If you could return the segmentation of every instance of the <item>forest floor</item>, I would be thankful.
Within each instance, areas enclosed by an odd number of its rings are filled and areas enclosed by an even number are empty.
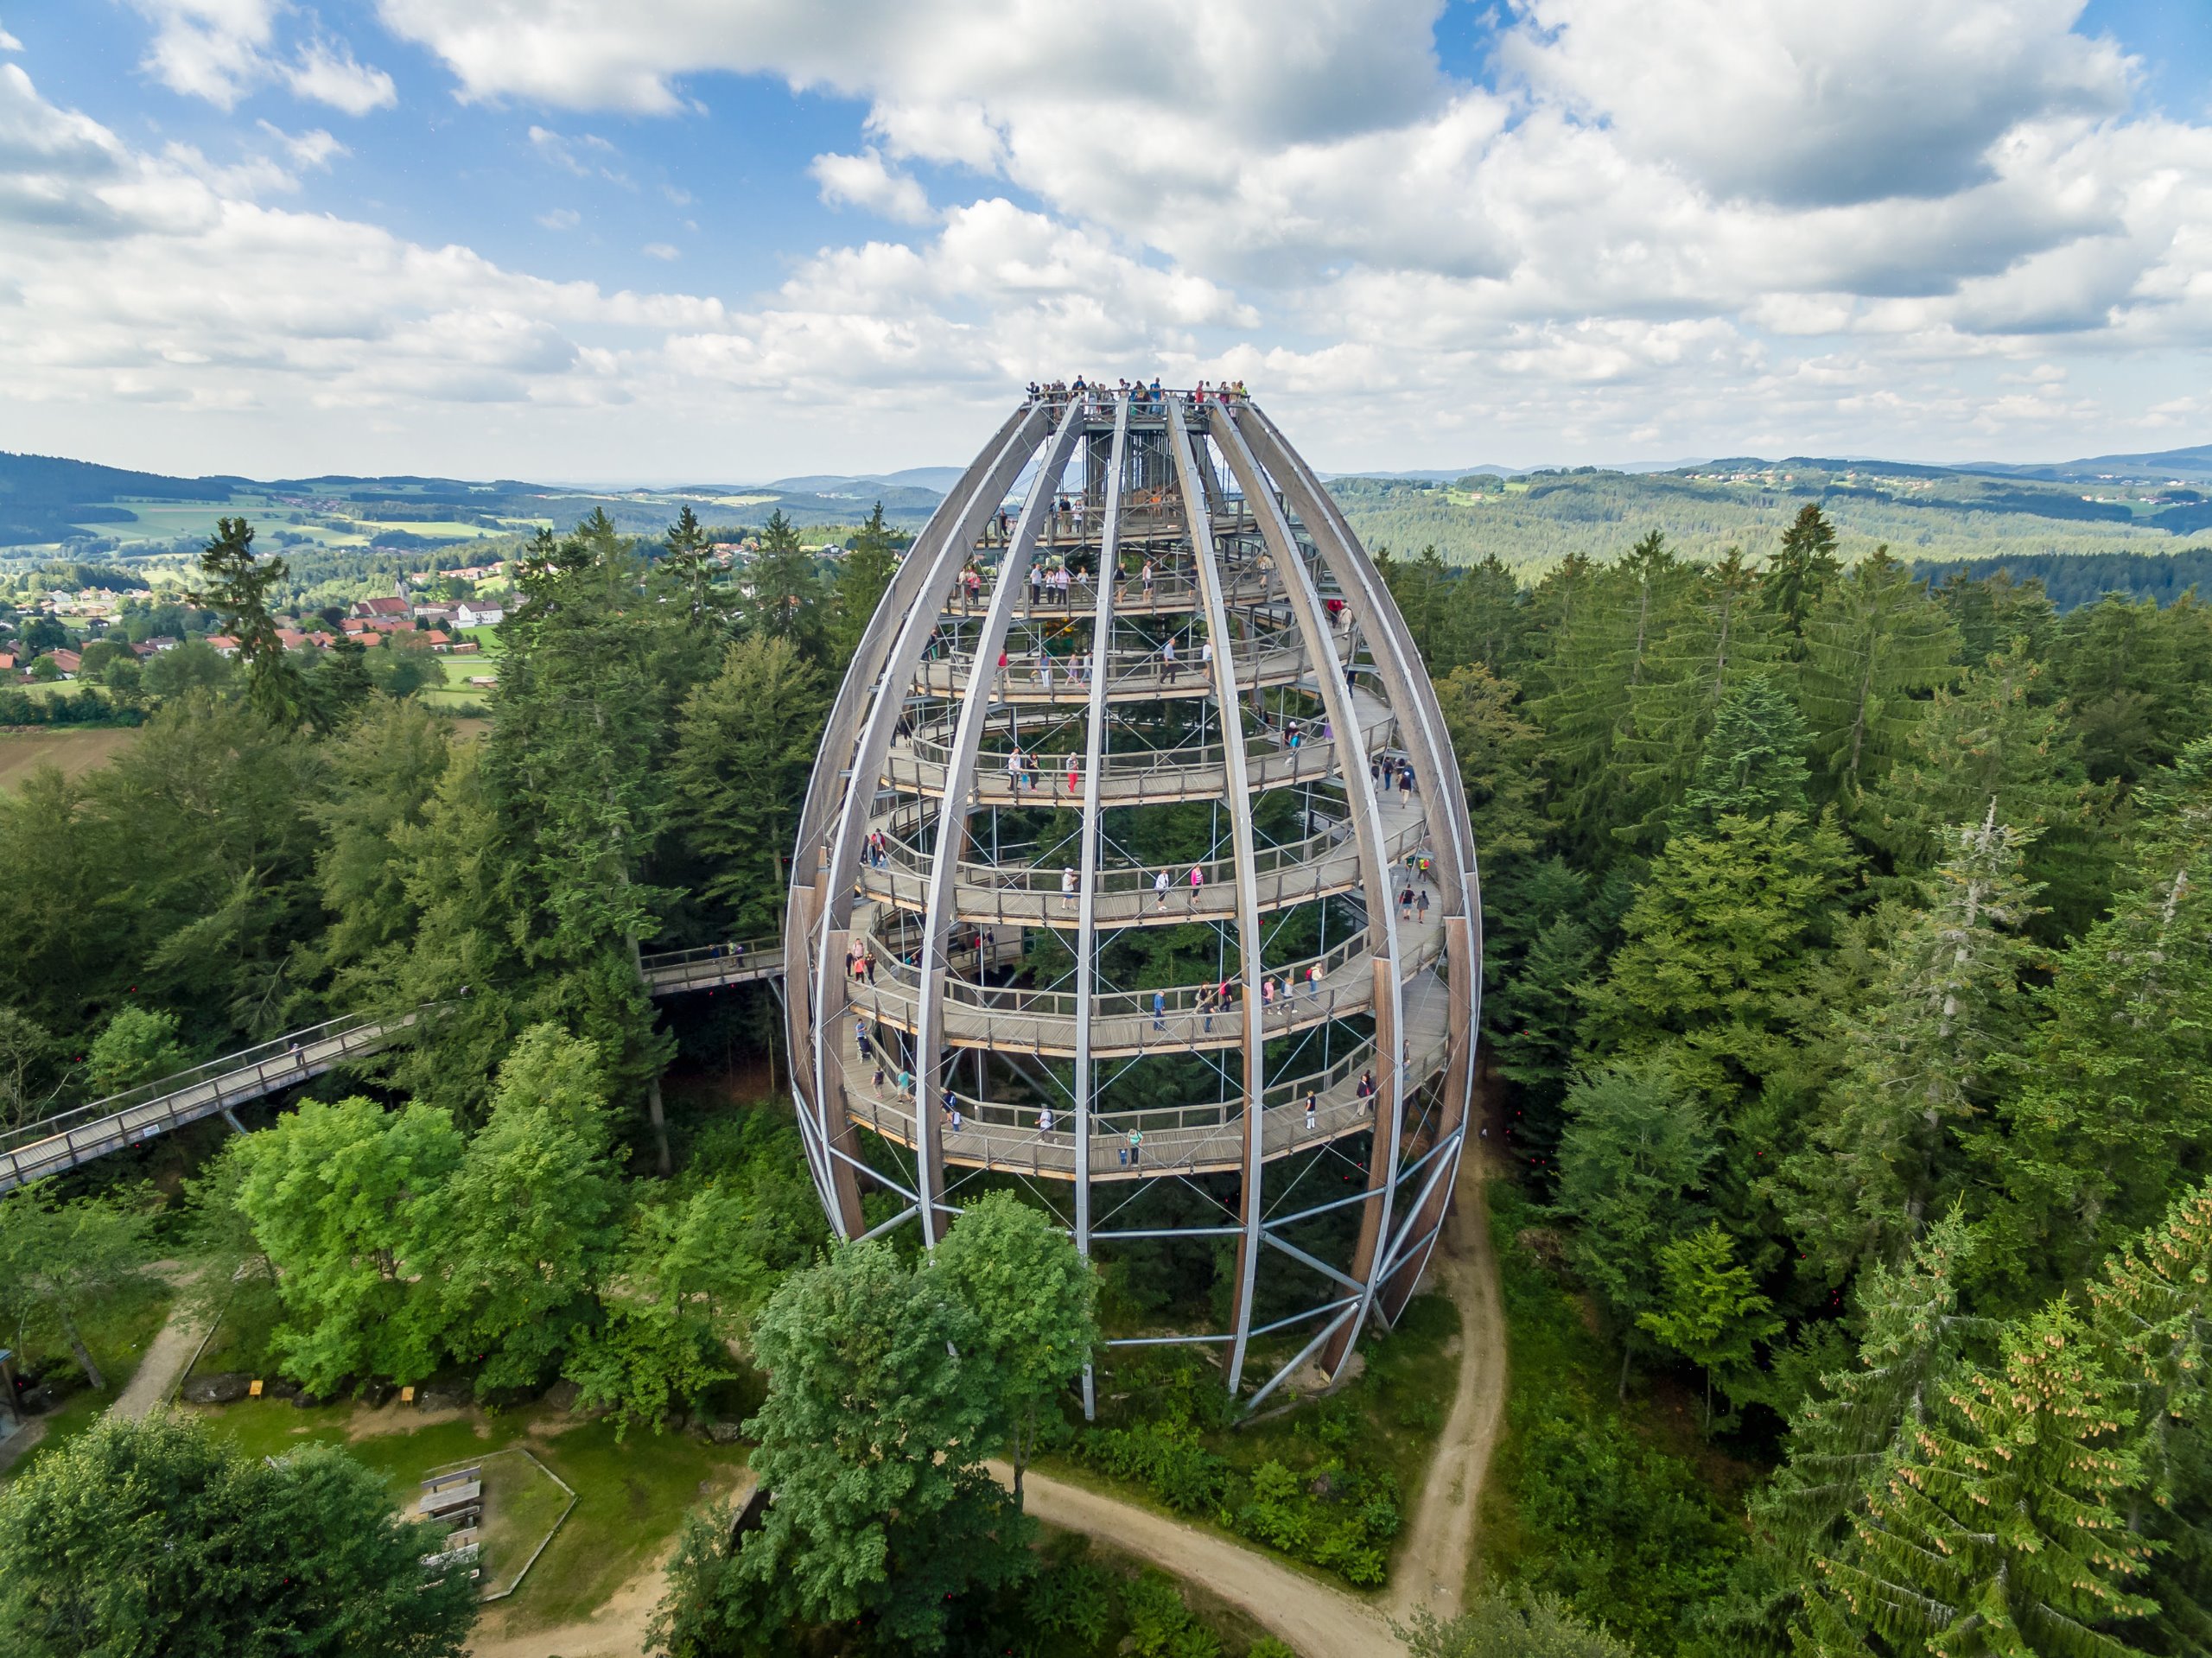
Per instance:
[[[1461,1351],[1458,1382],[1447,1419],[1396,1560],[1388,1601],[1391,1615],[1402,1620],[1421,1607],[1447,1621],[1460,1612],[1475,1561],[1475,1531],[1484,1481],[1497,1440],[1507,1388],[1507,1342],[1484,1188],[1491,1174],[1485,1141],[1478,1139],[1464,1154],[1458,1175],[1456,1199],[1440,1246],[1437,1277],[1462,1316]]]

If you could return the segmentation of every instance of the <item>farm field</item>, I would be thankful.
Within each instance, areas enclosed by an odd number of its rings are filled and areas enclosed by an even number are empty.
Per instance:
[[[134,727],[0,727],[0,791],[14,790],[41,765],[52,764],[73,778],[99,766],[136,741],[140,733]]]

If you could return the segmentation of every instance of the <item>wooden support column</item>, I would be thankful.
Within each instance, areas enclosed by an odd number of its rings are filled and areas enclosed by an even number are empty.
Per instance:
[[[1361,1209],[1361,1223],[1350,1275],[1365,1285],[1374,1271],[1386,1217],[1390,1183],[1397,1161],[1390,1153],[1402,1131],[1405,1068],[1400,1057],[1401,1037],[1395,1017],[1399,1000],[1390,993],[1396,984],[1394,962],[1378,956],[1374,961],[1375,1048],[1379,1059],[1376,1095],[1370,1102],[1375,1112],[1374,1133],[1368,1159],[1368,1196]],[[1344,1320],[1323,1350],[1319,1367],[1333,1379],[1349,1352],[1357,1332],[1358,1319]]]
[[[1451,916],[1445,918],[1447,970],[1454,993],[1449,1002],[1448,1048],[1441,1095],[1442,1115],[1437,1129],[1439,1141],[1464,1128],[1475,1051],[1474,1001],[1464,990],[1467,975],[1476,971],[1471,929],[1465,917]],[[1440,1224],[1452,1196],[1452,1180],[1437,1184],[1413,1217],[1405,1236],[1411,1240],[1428,1239],[1414,1248],[1386,1281],[1383,1291],[1384,1312],[1395,1322],[1418,1287],[1423,1268],[1435,1245],[1432,1234]]]

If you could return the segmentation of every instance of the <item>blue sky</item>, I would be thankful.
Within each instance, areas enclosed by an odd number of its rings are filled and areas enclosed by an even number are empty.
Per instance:
[[[2185,0],[1220,0],[1202,12],[1162,0],[1074,10],[1046,0],[402,1],[313,6],[269,0],[88,0],[25,8],[0,3],[0,354],[17,394],[0,413],[0,445],[180,471],[396,470],[594,479],[746,478],[961,461],[1026,378],[1076,372],[1246,378],[1325,467],[1571,463],[1750,452],[2030,458],[2212,441],[2212,22]]]

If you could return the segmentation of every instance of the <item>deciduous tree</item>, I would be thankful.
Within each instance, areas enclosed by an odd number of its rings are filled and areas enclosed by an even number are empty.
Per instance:
[[[272,1459],[245,1455],[193,1420],[159,1412],[140,1421],[111,1417],[54,1451],[0,1490],[0,1646],[15,1658],[79,1658],[87,1654],[224,1655],[224,1658],[460,1658],[476,1611],[476,1585],[459,1570],[429,1581],[417,1558],[435,1547],[437,1528],[399,1519],[385,1481],[334,1447],[308,1443]]]

